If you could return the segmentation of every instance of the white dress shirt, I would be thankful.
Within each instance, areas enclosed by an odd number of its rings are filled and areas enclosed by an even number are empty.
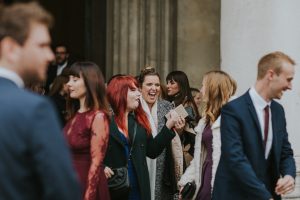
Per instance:
[[[264,109],[268,104],[270,107],[271,102],[266,102],[257,92],[254,87],[251,87],[249,91],[249,94],[251,98],[255,108],[257,114],[261,129],[262,141],[264,141]],[[265,153],[265,159],[267,159],[271,149],[272,145],[273,136],[272,125],[272,117],[271,108],[269,111],[269,123],[268,136],[266,144]]]
[[[24,82],[18,74],[13,71],[0,66],[0,77],[2,77],[10,80],[14,82],[18,87],[23,88],[24,88]]]
[[[67,66],[67,60],[64,64],[60,65],[57,66],[57,76],[58,76],[62,73],[63,69]]]

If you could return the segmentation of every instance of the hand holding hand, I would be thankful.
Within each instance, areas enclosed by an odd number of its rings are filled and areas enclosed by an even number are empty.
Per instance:
[[[276,186],[275,191],[277,195],[283,195],[289,193],[293,191],[295,187],[295,181],[293,177],[289,175],[285,175],[284,177],[279,179],[277,182]]]
[[[104,171],[105,175],[107,179],[111,178],[114,174],[114,172],[110,169],[112,168],[106,167],[105,166]]]

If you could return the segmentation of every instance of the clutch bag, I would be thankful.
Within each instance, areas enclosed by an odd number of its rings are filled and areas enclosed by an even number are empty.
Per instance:
[[[194,181],[192,182],[188,182],[184,187],[181,192],[181,194],[182,200],[187,200],[192,199],[193,195],[194,196],[196,188],[196,185]]]
[[[108,185],[109,189],[111,192],[115,192],[120,194],[121,193],[125,193],[125,194],[129,192],[130,188],[130,184],[129,180],[128,169],[127,167],[119,167],[121,168],[117,168],[113,169],[114,175],[110,178],[108,180]]]

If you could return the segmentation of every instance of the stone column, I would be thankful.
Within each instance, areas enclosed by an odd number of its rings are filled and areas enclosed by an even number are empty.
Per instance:
[[[263,1],[259,0],[228,0],[222,1],[221,8],[221,68],[226,71],[234,77],[238,84],[238,95],[243,93],[254,84],[256,77],[257,70],[256,66],[261,56],[273,51],[281,51],[291,56],[298,64],[300,61],[300,43],[299,38],[300,32],[300,28],[298,20],[300,16],[298,9],[300,6],[300,1],[296,0],[283,1],[277,0],[267,0]],[[297,164],[297,173],[299,176],[300,136],[299,132],[300,128],[299,120],[300,102],[300,81],[299,77],[300,73],[299,67],[296,67],[296,75],[293,84],[293,90],[286,92],[282,100],[280,100],[284,107],[286,112],[287,127],[289,134],[289,140],[291,141],[294,151]],[[296,190],[291,194],[284,197],[287,199],[300,199],[300,181],[297,177],[296,184]]]
[[[163,79],[174,65],[176,54],[176,24],[177,0],[111,0],[107,2],[107,25],[106,70],[106,77],[108,78],[117,73],[137,75],[145,65],[151,65],[155,67]]]
[[[221,0],[178,0],[178,11],[177,40],[177,69],[184,71],[187,75],[190,82],[190,86],[200,88],[201,86],[203,74],[211,70],[220,68],[220,10]]]

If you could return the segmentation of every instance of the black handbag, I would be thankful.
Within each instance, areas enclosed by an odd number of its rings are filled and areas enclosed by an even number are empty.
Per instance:
[[[108,186],[111,194],[116,194],[119,196],[128,196],[130,189],[130,184],[128,172],[128,168],[126,167],[119,167],[121,168],[116,168],[111,170],[115,173],[114,174],[111,178],[108,179]]]
[[[196,185],[194,181],[192,182],[188,182],[184,187],[181,192],[181,194],[182,200],[187,200],[192,199],[193,195],[194,196],[196,189]]]
[[[126,163],[126,166],[112,169],[112,170],[114,173],[114,175],[110,178],[108,180],[108,186],[111,194],[116,195],[121,197],[125,197],[129,195],[130,187],[130,182],[128,172],[128,167]],[[135,138],[137,125],[135,122],[134,129],[132,144],[132,146]],[[132,148],[131,146],[128,158],[128,160],[131,158]]]

